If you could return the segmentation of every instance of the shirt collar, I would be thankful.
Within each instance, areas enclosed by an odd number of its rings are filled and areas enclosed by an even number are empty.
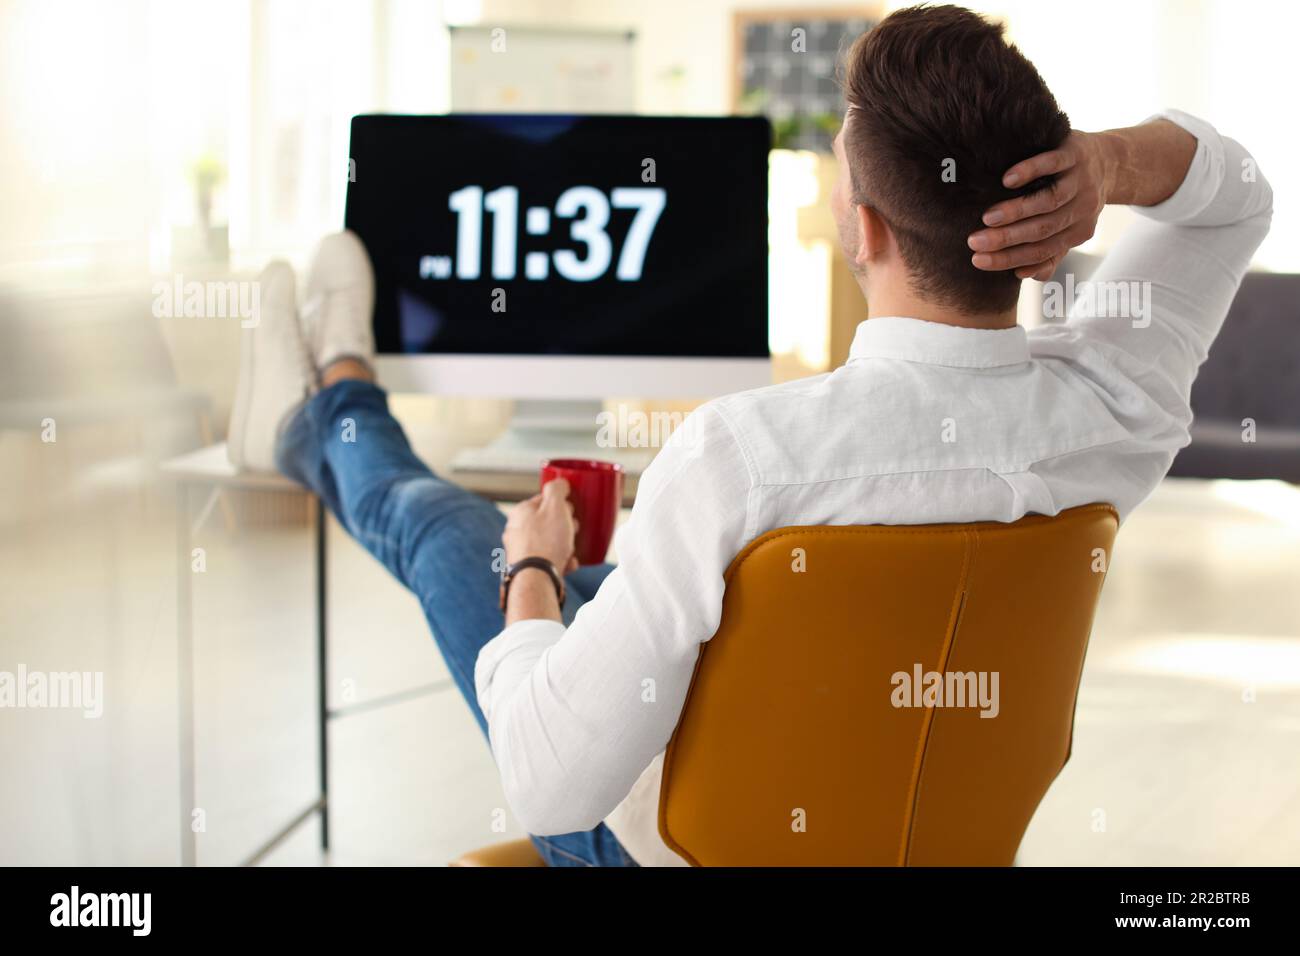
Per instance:
[[[859,323],[849,353],[848,363],[867,358],[888,358],[919,363],[964,368],[989,368],[1019,364],[1029,361],[1030,356],[1025,329],[1018,325],[1008,329],[972,329],[912,318],[890,316],[873,318]]]

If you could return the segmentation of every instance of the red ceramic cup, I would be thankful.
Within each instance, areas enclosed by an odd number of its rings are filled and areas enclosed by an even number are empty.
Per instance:
[[[606,461],[582,459],[551,459],[543,462],[540,474],[540,487],[557,478],[564,478],[570,486],[569,500],[573,503],[578,526],[575,549],[580,565],[598,564],[604,561],[610,545],[623,495],[624,473],[622,466]]]

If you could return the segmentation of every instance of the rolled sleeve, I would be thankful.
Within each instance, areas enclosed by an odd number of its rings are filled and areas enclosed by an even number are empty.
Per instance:
[[[1272,210],[1272,190],[1250,153],[1237,141],[1221,134],[1207,121],[1178,110],[1166,110],[1150,118],[1147,122],[1162,119],[1175,123],[1193,136],[1197,142],[1196,150],[1183,181],[1175,192],[1163,202],[1152,206],[1134,206],[1128,207],[1146,219],[1165,224],[1201,227],[1229,226],[1253,222],[1261,240],[1266,231]]]

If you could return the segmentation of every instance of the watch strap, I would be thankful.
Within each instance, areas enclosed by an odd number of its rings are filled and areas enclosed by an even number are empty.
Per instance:
[[[539,556],[530,556],[508,565],[503,575],[500,590],[500,609],[503,613],[506,609],[509,590],[515,576],[521,571],[532,568],[539,569],[546,572],[551,579],[556,591],[557,601],[562,608],[565,600],[566,590],[562,575],[551,561]]]

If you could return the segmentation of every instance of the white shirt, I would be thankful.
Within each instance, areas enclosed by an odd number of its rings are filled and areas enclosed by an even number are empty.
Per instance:
[[[509,804],[527,831],[543,835],[590,829],[604,819],[633,858],[643,865],[682,865],[656,832],[661,757],[679,718],[700,646],[719,628],[725,569],[750,540],[770,530],[791,525],[909,524],[1017,519],[1099,501],[1114,504],[1122,519],[1152,491],[1190,436],[1189,389],[1271,218],[1272,192],[1262,175],[1247,176],[1243,147],[1191,116],[1165,113],[1199,140],[1182,186],[1163,204],[1146,208],[1092,277],[1092,282],[1150,282],[1150,303],[1131,301],[1132,318],[1110,314],[1105,293],[1079,300],[1066,323],[1033,329],[973,330],[903,317],[877,317],[859,324],[847,363],[831,373],[721,398],[701,406],[665,445],[642,478],[634,510],[616,541],[620,563],[568,628],[547,619],[516,622],[482,648],[476,667],[477,692]]]

